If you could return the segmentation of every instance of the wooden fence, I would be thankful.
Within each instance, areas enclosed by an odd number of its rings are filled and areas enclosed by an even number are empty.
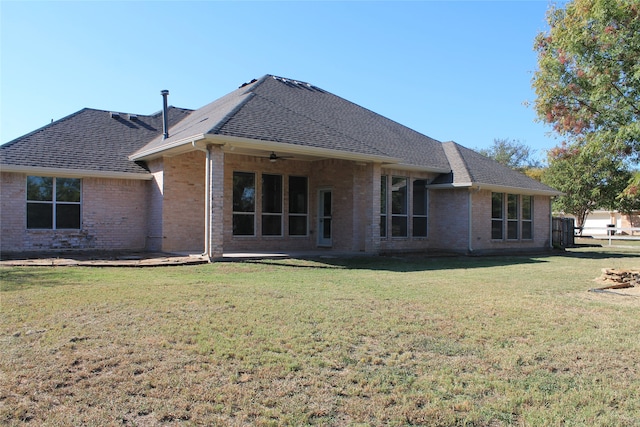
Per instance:
[[[552,217],[552,243],[554,247],[571,247],[575,245],[574,233],[575,227],[575,220],[572,218],[568,218]]]

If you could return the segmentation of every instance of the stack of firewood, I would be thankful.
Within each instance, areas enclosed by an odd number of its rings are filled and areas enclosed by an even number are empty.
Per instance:
[[[627,270],[603,268],[601,278],[600,276],[599,281],[607,285],[599,289],[618,289],[629,288],[637,286],[640,286],[640,270]]]

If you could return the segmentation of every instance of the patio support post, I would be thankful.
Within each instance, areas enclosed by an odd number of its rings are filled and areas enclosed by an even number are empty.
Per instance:
[[[207,242],[208,256],[210,260],[219,259],[223,257],[223,232],[224,226],[223,222],[224,192],[224,153],[221,146],[217,145],[209,145],[207,148],[208,153],[209,185],[209,219]]]

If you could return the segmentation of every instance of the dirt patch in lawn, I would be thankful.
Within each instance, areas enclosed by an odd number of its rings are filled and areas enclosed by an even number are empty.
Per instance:
[[[173,254],[153,252],[61,252],[57,253],[34,252],[30,253],[3,253],[0,259],[0,267],[23,266],[82,266],[105,267],[137,267],[166,266],[192,264],[201,264],[209,262],[205,256],[197,255]]]

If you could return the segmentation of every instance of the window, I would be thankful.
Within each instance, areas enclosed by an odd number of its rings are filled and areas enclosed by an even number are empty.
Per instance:
[[[306,177],[290,176],[289,179],[289,235],[294,236],[306,236],[308,227],[308,181]]]
[[[392,177],[392,227],[392,237],[406,237],[407,233],[408,211],[407,207],[408,203],[407,181],[408,181],[406,177]]]
[[[81,180],[74,178],[57,178],[49,177],[27,176],[27,228],[32,229],[80,229],[81,219]]]
[[[514,240],[519,239],[519,196],[514,194],[507,194],[507,239]]]
[[[427,180],[413,180],[413,220],[412,224],[413,226],[412,235],[415,237],[427,237],[427,223],[428,201],[428,193],[426,188]]]
[[[491,239],[502,239],[503,237],[504,211],[503,206],[503,193],[492,193],[492,204]]]
[[[282,236],[282,221],[283,205],[282,198],[283,194],[282,183],[282,176],[278,175],[262,174],[262,236]]]
[[[239,172],[233,172],[233,235],[238,236],[251,236],[255,235],[255,176],[253,173]]]
[[[505,211],[506,213],[506,238],[509,240],[531,240],[533,237],[533,196],[529,196],[512,194],[492,193],[492,239],[503,239],[505,230]]]
[[[380,208],[380,237],[387,237],[387,176],[382,175],[381,178],[381,190],[380,195],[381,193]]]
[[[533,237],[533,196],[522,196],[522,239],[532,239]]]

